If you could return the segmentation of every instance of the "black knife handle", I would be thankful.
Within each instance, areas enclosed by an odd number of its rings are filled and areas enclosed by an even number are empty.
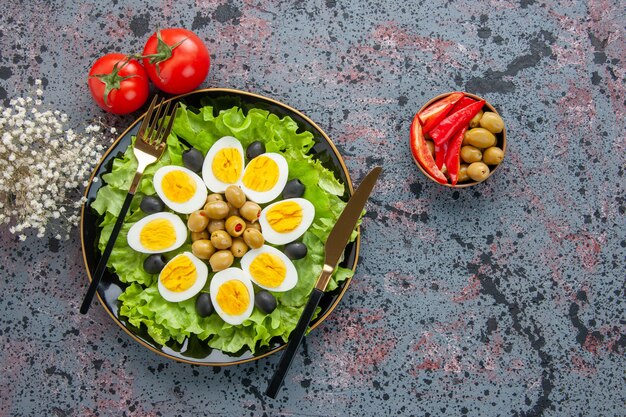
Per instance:
[[[113,249],[115,242],[123,224],[127,212],[132,201],[134,195],[129,192],[125,199],[104,251],[94,273],[89,287],[81,306],[80,311],[81,314],[86,314],[88,311],[92,300],[96,292],[102,277],[106,268],[107,263]]]
[[[272,398],[276,398],[278,392],[289,369],[295,355],[304,337],[306,331],[324,292],[315,288],[308,301],[295,329],[292,333],[287,346],[281,358],[278,366],[270,382],[265,394]]]

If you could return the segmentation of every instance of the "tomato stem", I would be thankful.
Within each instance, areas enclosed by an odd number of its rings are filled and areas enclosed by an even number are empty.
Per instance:
[[[157,43],[156,52],[152,54],[143,55],[137,56],[137,59],[149,59],[149,64],[155,65],[157,75],[161,80],[160,68],[159,64],[171,58],[174,50],[176,48],[189,38],[186,37],[170,46],[162,39],[160,30],[157,30],[156,35],[157,39]]]

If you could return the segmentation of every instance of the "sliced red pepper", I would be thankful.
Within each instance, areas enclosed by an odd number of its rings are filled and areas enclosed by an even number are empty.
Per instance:
[[[450,144],[446,143],[442,144],[444,145],[435,145],[435,161],[437,168],[441,169],[445,161],[445,156],[447,153],[448,145]]]
[[[413,120],[410,133],[410,146],[413,157],[416,162],[420,164],[428,174],[438,182],[443,184],[447,184],[447,179],[443,173],[438,169],[426,143],[422,127],[420,123],[418,115],[416,115]]]
[[[453,108],[450,110],[449,114],[451,114],[455,113],[463,108],[467,107],[467,106],[476,102],[476,100],[466,96],[464,96],[461,100],[457,101]]]
[[[456,185],[458,180],[458,173],[460,169],[460,151],[461,147],[467,127],[460,130],[453,138],[448,144],[448,145],[445,157],[445,162],[450,178],[452,185]]]
[[[485,103],[482,99],[481,101],[475,102],[448,116],[436,127],[430,132],[430,135],[436,145],[441,145],[449,141],[451,137],[461,129],[467,126],[472,118],[480,111]]]
[[[423,132],[427,133],[447,116],[453,108],[456,103],[464,97],[463,92],[455,92],[432,104],[425,109],[418,113],[419,120],[423,127]]]

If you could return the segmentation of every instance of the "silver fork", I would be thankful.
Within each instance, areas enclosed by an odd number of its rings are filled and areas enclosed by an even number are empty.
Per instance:
[[[170,112],[170,100],[164,106],[162,98],[157,106],[157,97],[155,96],[150,105],[139,128],[133,149],[134,154],[138,162],[138,167],[105,249],[93,275],[91,282],[83,301],[80,310],[81,314],[86,314],[104,273],[109,258],[124,221],[126,215],[144,171],[148,166],[156,162],[162,155],[166,146],[166,140],[171,131],[178,103],[175,104]],[[170,118],[166,124],[166,117]]]

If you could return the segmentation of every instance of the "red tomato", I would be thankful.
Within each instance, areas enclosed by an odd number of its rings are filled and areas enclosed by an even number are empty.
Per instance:
[[[177,28],[162,29],[149,38],[143,50],[143,63],[150,79],[158,89],[171,94],[180,94],[189,92],[195,89],[205,80],[210,68],[210,58],[208,50],[199,37],[189,30]]]
[[[146,102],[149,92],[148,76],[145,70],[137,60],[133,59],[128,60],[128,56],[120,53],[111,53],[99,58],[93,65],[89,73],[88,83],[91,94],[95,101],[102,109],[115,114],[126,114],[136,111]]]

